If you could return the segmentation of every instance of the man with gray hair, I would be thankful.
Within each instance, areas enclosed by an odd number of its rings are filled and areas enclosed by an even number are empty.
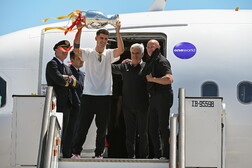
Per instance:
[[[125,122],[126,130],[126,145],[128,156],[128,158],[135,158],[135,152],[136,136],[139,135],[139,158],[147,158],[149,149],[148,146],[148,133],[147,129],[148,107],[148,94],[146,85],[147,81],[145,77],[142,73],[145,64],[142,60],[144,53],[144,48],[143,44],[136,43],[131,46],[130,50],[131,56],[131,62],[128,62],[120,64],[112,64],[112,72],[116,74],[121,74],[123,79],[122,98],[123,102],[122,103],[122,108]]]

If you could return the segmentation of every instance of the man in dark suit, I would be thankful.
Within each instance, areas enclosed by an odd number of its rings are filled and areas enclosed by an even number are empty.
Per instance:
[[[52,60],[47,63],[46,71],[46,75],[47,85],[49,86],[53,86],[57,101],[56,104],[57,108],[57,112],[62,112],[63,114],[63,127],[61,144],[62,148],[63,157],[67,157],[65,158],[71,157],[71,149],[68,149],[66,144],[67,142],[66,138],[70,136],[66,134],[70,131],[68,131],[68,127],[69,119],[73,101],[72,100],[72,95],[71,88],[76,87],[77,83],[77,79],[73,76],[71,71],[69,67],[64,64],[63,62],[66,58],[68,54],[68,51],[71,49],[69,41],[65,40],[63,40],[54,45],[55,56]]]
[[[142,60],[144,53],[144,45],[136,43],[130,47],[131,58],[131,62],[124,63],[120,64],[112,64],[112,72],[116,74],[121,74],[123,79],[122,90],[122,106],[124,118],[126,129],[126,146],[127,150],[128,158],[136,158],[135,152],[136,144],[136,135],[139,135],[139,151],[136,152],[139,154],[138,158],[147,158],[149,149],[148,146],[148,132],[147,128],[148,106],[149,105],[148,100],[149,99],[147,90],[146,85],[147,82],[145,76],[142,72],[145,64]]]
[[[67,132],[68,137],[66,139],[67,142],[65,144],[69,150],[69,152],[71,152],[73,140],[74,136],[75,136],[78,125],[78,121],[80,110],[80,102],[83,90],[84,82],[84,74],[83,72],[79,70],[83,65],[84,61],[82,60],[81,59],[79,55],[76,55],[72,50],[70,53],[71,66],[70,67],[72,73],[76,79],[77,80],[77,84],[75,88],[71,88],[72,96],[72,106],[69,119],[68,134]]]
[[[70,68],[72,72],[72,73],[76,79],[78,84],[76,88],[72,89],[74,95],[78,95],[77,96],[73,96],[73,105],[79,105],[80,103],[80,99],[83,91],[84,83],[84,74],[80,69],[83,65],[84,61],[79,56],[74,53],[74,51],[71,51],[70,54],[71,65]]]

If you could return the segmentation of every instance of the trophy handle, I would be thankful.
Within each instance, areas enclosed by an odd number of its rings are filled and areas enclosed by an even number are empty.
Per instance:
[[[119,15],[117,14],[113,16],[109,19],[108,23],[114,26],[115,27],[116,27],[116,23],[119,19]]]
[[[116,23],[119,19],[119,15],[114,15],[108,18],[106,15],[99,11],[95,11],[91,10],[86,12],[86,20],[85,18],[86,27],[92,29],[92,28],[97,29],[99,29],[107,25],[108,24],[112,25],[112,26],[116,27]]]

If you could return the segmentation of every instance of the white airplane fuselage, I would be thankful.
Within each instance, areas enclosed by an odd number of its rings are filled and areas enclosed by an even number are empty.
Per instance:
[[[226,155],[225,162],[226,168],[235,168],[239,167],[244,168],[251,167],[252,163],[251,155],[252,157],[252,101],[243,103],[239,98],[239,85],[244,82],[252,85],[251,65],[252,59],[252,48],[251,44],[252,38],[252,10],[242,10],[238,11],[226,10],[190,10],[186,11],[166,11],[124,14],[120,15],[122,37],[124,41],[129,43],[138,42],[146,43],[150,39],[157,39],[161,41],[164,54],[171,63],[174,81],[172,85],[174,93],[174,104],[171,110],[172,113],[177,113],[178,109],[178,88],[186,88],[186,96],[197,97],[202,96],[202,87],[204,83],[209,82],[215,83],[218,89],[217,96],[222,97],[226,107],[226,126],[225,151]],[[66,22],[59,23],[36,27],[15,32],[0,37],[0,79],[6,81],[6,103],[0,109],[0,168],[10,168],[11,146],[11,122],[13,107],[13,100],[12,95],[21,95],[44,94],[43,86],[46,86],[45,73],[46,64],[54,55],[53,47],[55,43],[63,39],[67,39],[72,42],[76,32],[70,32],[65,36],[63,32],[58,30],[51,30],[43,33],[43,28],[54,26],[64,26]],[[96,30],[83,28],[81,47],[86,48],[95,46],[95,34]],[[113,39],[115,31],[113,27],[107,26]],[[194,45],[195,49],[190,48]],[[186,55],[191,58],[185,58]],[[184,48],[185,44],[189,45]],[[189,46],[188,50],[184,49]]]

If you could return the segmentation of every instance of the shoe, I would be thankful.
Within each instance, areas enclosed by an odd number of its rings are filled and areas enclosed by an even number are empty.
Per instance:
[[[159,160],[169,160],[165,157],[160,157]]]
[[[134,157],[128,157],[128,159],[137,159]]]
[[[134,154],[133,156],[131,155],[127,157],[129,158],[127,159],[135,159],[135,158]]]
[[[81,159],[80,155],[78,154],[72,154],[71,160],[72,159]]]
[[[96,156],[92,157],[92,158],[97,159],[102,159],[104,158],[100,155]]]

